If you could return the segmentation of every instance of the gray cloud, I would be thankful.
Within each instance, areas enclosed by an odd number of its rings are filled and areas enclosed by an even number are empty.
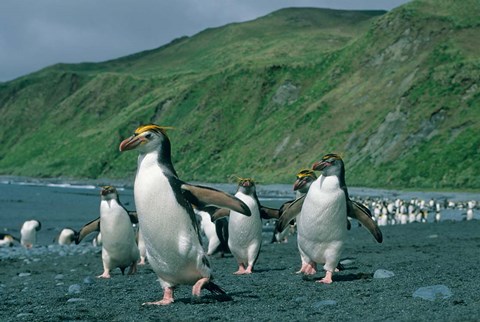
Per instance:
[[[378,9],[389,10],[409,1],[407,0],[367,0],[363,1],[303,0],[180,0],[173,1],[157,0],[3,0],[0,3],[0,81],[7,81],[56,63],[96,62],[112,59],[137,52],[158,47],[182,36],[191,36],[207,28],[221,26],[227,23],[249,21],[284,7],[314,7],[344,9]]]

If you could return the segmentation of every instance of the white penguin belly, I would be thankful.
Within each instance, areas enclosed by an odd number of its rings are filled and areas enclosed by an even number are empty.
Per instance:
[[[114,200],[102,201],[100,210],[101,216],[100,228],[102,236],[102,258],[106,266],[110,269],[118,267],[124,268],[131,265],[131,264],[139,259],[139,253],[135,238],[133,227],[126,211]]]
[[[346,236],[347,231],[346,204],[345,194],[338,185],[338,180],[334,177],[321,177],[312,184],[304,202],[300,215],[297,218],[298,240],[298,246],[301,252],[308,257],[306,258],[317,263],[326,264],[325,270],[333,270],[338,263]]]
[[[237,192],[235,196],[244,202],[248,206],[251,211],[251,216],[248,217],[235,211],[230,211],[230,217],[228,227],[229,235],[228,244],[231,251],[237,260],[237,262],[241,262],[245,264],[253,264],[257,257],[261,246],[262,238],[262,223],[259,212],[258,206],[253,198],[241,192]]]
[[[137,212],[147,252],[149,262],[160,279],[162,286],[173,286],[177,284],[194,284],[200,277],[210,277],[210,269],[203,260],[204,252],[199,240],[197,231],[195,231],[192,221],[186,209],[178,203],[173,191],[167,178],[156,164],[156,155],[146,155],[139,163],[139,167],[135,181],[134,193]]]

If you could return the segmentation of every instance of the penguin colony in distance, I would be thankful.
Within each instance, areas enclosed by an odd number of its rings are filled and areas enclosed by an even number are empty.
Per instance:
[[[141,229],[147,251],[147,258],[150,265],[157,275],[164,292],[161,300],[144,304],[163,305],[171,304],[174,300],[174,287],[183,284],[192,285],[192,295],[195,299],[200,296],[201,289],[205,288],[226,300],[231,298],[217,285],[211,281],[212,274],[209,261],[204,251],[199,233],[199,229],[193,207],[200,208],[211,205],[236,211],[251,216],[250,210],[247,205],[237,198],[215,189],[188,184],[179,178],[171,160],[171,144],[166,132],[167,128],[151,124],[137,128],[133,135],[122,141],[119,147],[119,151],[135,150],[139,152],[134,188],[134,197]]]
[[[315,274],[317,263],[324,264],[325,276],[319,282],[328,284],[332,282],[332,275],[339,262],[347,232],[347,215],[356,218],[370,230],[378,242],[382,242],[383,238],[380,230],[373,220],[368,209],[350,200],[345,180],[345,170],[343,160],[337,154],[327,154],[318,162],[313,165],[313,170],[322,171],[322,175],[312,183],[306,195],[296,200],[285,210],[280,219],[280,229],[284,228],[293,218],[297,217],[297,241],[302,263],[300,272],[309,275]]]
[[[29,248],[33,247],[34,244],[35,246],[36,240],[37,235],[36,237],[37,232],[41,229],[41,223],[37,220],[28,220],[23,223],[20,233],[21,233],[21,243],[24,247]]]
[[[110,271],[118,267],[124,275],[125,268],[129,267],[129,275],[135,273],[137,268],[137,262],[140,258],[139,251],[136,241],[134,229],[132,223],[138,223],[137,217],[128,212],[121,203],[116,188],[109,186],[105,186],[101,191],[100,214],[99,218],[85,225],[79,232],[76,242],[77,245],[85,236],[94,231],[100,231],[102,238],[102,259],[104,271],[98,278],[110,278]]]

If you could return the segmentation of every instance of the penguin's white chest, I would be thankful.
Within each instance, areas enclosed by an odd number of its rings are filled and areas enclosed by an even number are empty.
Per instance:
[[[103,240],[105,246],[118,244],[121,243],[130,243],[134,238],[134,230],[128,215],[124,208],[115,200],[102,200],[100,206],[100,228]]]
[[[234,197],[236,197],[244,202],[249,208],[251,212],[251,216],[246,216],[240,213],[234,211],[230,211],[229,228],[229,243],[233,243],[234,245],[245,246],[249,244],[254,240],[261,239],[262,228],[262,224],[259,211],[259,208],[254,198],[241,192],[237,192]]]
[[[241,200],[249,207],[252,216],[246,216],[234,211],[230,211],[230,217],[228,227],[229,236],[228,243],[230,250],[237,260],[237,262],[252,265],[258,256],[262,241],[262,222],[260,216],[258,204],[254,198],[241,192],[237,192],[234,196]]]
[[[346,197],[344,192],[340,187],[338,178],[334,176],[320,176],[311,186],[305,200],[300,214],[297,219],[298,235],[298,243],[299,247],[309,258],[319,262],[325,262],[325,253],[340,253],[347,233],[347,218]]]
[[[115,200],[102,200],[100,206],[100,230],[102,237],[102,257],[104,264],[111,269],[118,267],[126,267],[139,258],[139,254],[135,239],[135,235],[133,227],[129,217],[125,209]]]
[[[193,223],[193,219],[186,208],[180,204],[169,181],[158,164],[156,152],[139,156],[138,168],[134,188],[134,197],[140,224],[150,264],[165,285],[186,284],[196,281],[202,275],[209,275],[205,272],[199,273],[201,258],[204,253],[196,230]]]

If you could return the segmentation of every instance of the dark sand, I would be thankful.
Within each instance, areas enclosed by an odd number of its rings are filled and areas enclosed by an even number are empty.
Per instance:
[[[294,237],[287,244],[269,244],[266,238],[253,275],[237,276],[231,275],[237,268],[233,257],[211,259],[216,283],[221,286],[233,297],[233,301],[221,302],[204,290],[201,303],[191,303],[191,286],[181,286],[176,290],[174,303],[169,306],[142,306],[143,302],[160,300],[162,292],[155,275],[148,265],[140,267],[136,276],[122,276],[120,270],[114,270],[110,280],[98,279],[94,276],[103,273],[100,251],[84,242],[79,246],[43,246],[27,251],[19,247],[10,258],[0,257],[0,321],[54,321],[67,320],[90,321],[295,321],[338,321],[480,321],[480,276],[478,262],[480,258],[480,221],[474,220],[469,222],[447,221],[436,224],[412,224],[383,227],[384,244],[377,244],[364,228],[352,228],[342,258],[348,259],[345,270],[334,275],[334,284],[323,285],[314,281],[323,276],[323,272],[307,279],[294,273],[299,267],[300,261]],[[452,294],[430,301],[412,295],[418,288],[443,284]],[[395,273],[393,277],[380,279],[372,277],[376,269],[385,269]]]

